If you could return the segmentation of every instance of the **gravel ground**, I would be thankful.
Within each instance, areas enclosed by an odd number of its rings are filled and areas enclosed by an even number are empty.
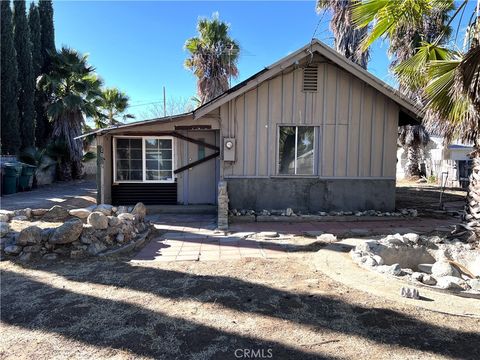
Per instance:
[[[63,261],[48,265],[21,265],[8,262],[1,262],[1,325],[0,359],[33,358],[37,359],[138,358],[173,359],[231,359],[260,357],[278,359],[433,359],[437,358],[480,359],[480,330],[478,319],[452,316],[408,306],[345,287],[315,270],[312,261],[313,252],[299,252],[295,258],[267,260],[246,258],[236,261],[155,263],[139,266],[122,259],[113,260]]]

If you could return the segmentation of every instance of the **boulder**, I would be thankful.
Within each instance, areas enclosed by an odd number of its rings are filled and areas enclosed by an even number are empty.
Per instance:
[[[287,216],[292,216],[294,215],[294,211],[290,208],[287,208],[285,214]]]
[[[332,243],[337,241],[337,237],[335,235],[328,233],[317,236],[317,241]]]
[[[40,252],[41,248],[41,246],[39,245],[32,245],[30,246],[25,246],[23,249],[24,252],[32,252],[37,253],[35,252]]]
[[[133,214],[129,213],[121,213],[116,217],[122,221],[133,221],[135,220],[135,216]]]
[[[376,267],[375,269],[380,272],[386,274],[390,275],[397,276],[401,275],[402,271],[400,265],[398,264],[395,264],[391,265],[381,265]]]
[[[316,230],[313,230],[309,231],[304,231],[303,234],[306,237],[310,237],[315,238],[319,236],[324,234],[324,231]]]
[[[72,216],[74,216],[81,219],[86,219],[91,213],[91,211],[87,209],[83,208],[79,208],[77,209],[73,209],[69,210],[69,214]]]
[[[68,210],[58,205],[56,205],[51,208],[43,215],[42,220],[52,222],[61,222],[66,220],[69,216]]]
[[[448,276],[453,276],[458,277],[460,276],[460,272],[448,262],[446,261],[436,261],[432,266],[432,275],[436,277],[436,278]]]
[[[107,249],[107,248],[103,243],[99,242],[95,242],[89,245],[87,250],[89,254],[94,255],[94,256]]]
[[[54,253],[47,253],[43,255],[42,258],[48,261],[52,261],[58,259],[58,254]]]
[[[421,282],[426,285],[432,285],[430,286],[436,285],[437,282],[435,278],[432,276],[428,274],[424,274],[422,278]]]
[[[412,278],[413,279],[419,282],[422,282],[424,275],[426,275],[426,274],[419,272],[413,272],[411,276]]]
[[[128,207],[126,206],[118,206],[117,211],[116,210],[117,215],[124,213],[128,213],[129,211],[128,212]]]
[[[22,262],[26,262],[30,261],[32,257],[32,253],[30,252],[23,252],[19,255],[18,260]]]
[[[432,264],[418,264],[417,267],[420,272],[425,272],[423,273],[431,274],[432,272]]]
[[[111,227],[117,227],[122,225],[122,221],[116,217],[114,216],[109,216],[108,219],[108,225]]]
[[[112,215],[112,210],[113,206],[112,205],[104,204],[100,204],[95,208],[95,212],[100,212],[105,215],[108,216]]]
[[[373,255],[372,257],[375,261],[377,265],[384,265],[384,261],[382,257],[378,255]]]
[[[49,209],[45,209],[41,208],[42,209],[32,209],[32,215],[35,216],[41,216],[45,215],[48,210]]]
[[[6,246],[4,250],[5,254],[10,255],[17,255],[22,251],[22,247],[17,245],[8,245],[10,246]]]
[[[49,238],[49,243],[54,244],[66,244],[71,243],[77,240],[80,236],[82,232],[83,228],[83,224],[81,220],[77,219],[73,219],[64,223],[64,224],[59,227],[55,229],[50,239]]]
[[[147,209],[145,205],[143,203],[139,202],[134,207],[131,213],[132,214],[134,215],[137,220],[142,221],[143,221],[147,213]]]
[[[10,231],[10,227],[8,223],[4,222],[0,222],[0,237],[5,237],[8,233]]]
[[[44,242],[48,242],[51,237],[53,234],[55,230],[55,228],[43,228],[41,234],[41,241]]]
[[[418,243],[419,239],[419,235],[415,233],[408,233],[403,235],[403,238],[413,243]]]
[[[108,227],[108,219],[106,215],[104,213],[95,211],[89,215],[87,219],[87,223],[93,227],[91,228],[98,229],[107,229]]]
[[[30,208],[24,208],[26,209],[22,209],[14,210],[14,215],[15,217],[20,216],[24,216],[28,219],[31,218],[32,214],[32,209]]]
[[[33,244],[37,244],[41,242],[42,240],[42,229],[37,226],[30,226],[21,230],[16,240],[16,243],[23,246]]]
[[[23,215],[17,215],[19,216],[15,216],[11,218],[11,221],[28,221],[28,220],[27,216]]]
[[[366,266],[373,267],[377,266],[378,265],[374,258],[370,256],[363,256],[360,261]]]
[[[8,215],[4,214],[0,214],[0,222],[3,223],[7,223],[10,219],[10,217]]]
[[[8,210],[0,209],[0,214],[3,215],[7,216],[10,219],[15,216],[14,211]]]
[[[463,279],[453,276],[443,276],[438,278],[437,279],[437,287],[444,289],[459,291],[470,289],[467,283]]]
[[[478,278],[474,279],[471,279],[467,280],[467,284],[469,285],[471,289],[475,291],[480,292],[480,279]]]
[[[392,246],[400,246],[405,245],[404,241],[403,240],[403,236],[398,233],[394,235],[389,235],[382,240],[385,244]]]

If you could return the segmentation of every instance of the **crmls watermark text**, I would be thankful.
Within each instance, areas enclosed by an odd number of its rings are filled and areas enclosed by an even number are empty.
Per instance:
[[[234,352],[235,357],[241,359],[269,359],[273,357],[273,352],[271,348],[267,348],[269,349],[236,349]]]

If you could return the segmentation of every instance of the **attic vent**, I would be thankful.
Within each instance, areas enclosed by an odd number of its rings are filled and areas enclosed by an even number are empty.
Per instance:
[[[303,77],[303,91],[308,92],[315,92],[317,91],[318,75],[318,67],[316,66],[311,66],[304,68]]]

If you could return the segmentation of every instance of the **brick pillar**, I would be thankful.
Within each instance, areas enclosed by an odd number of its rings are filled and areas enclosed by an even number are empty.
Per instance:
[[[221,230],[228,230],[228,204],[229,202],[227,188],[227,183],[224,181],[220,181],[218,185],[218,221],[217,227]]]

